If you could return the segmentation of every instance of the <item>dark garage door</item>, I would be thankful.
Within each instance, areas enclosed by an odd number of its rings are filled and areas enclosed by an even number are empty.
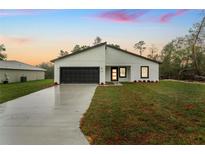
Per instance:
[[[61,67],[60,70],[60,77],[61,83],[99,83],[99,68],[97,67]]]

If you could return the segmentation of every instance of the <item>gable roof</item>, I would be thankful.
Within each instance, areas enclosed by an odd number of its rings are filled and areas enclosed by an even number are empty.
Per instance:
[[[31,70],[36,71],[46,71],[45,69],[37,67],[27,64],[14,60],[6,60],[4,61],[0,61],[0,69],[4,69],[19,70],[28,70],[33,71]]]
[[[109,47],[120,51],[124,52],[128,54],[130,54],[134,56],[148,60],[156,63],[161,64],[161,62],[148,58],[134,53],[126,50],[124,50],[120,48],[115,47],[107,44],[107,42],[103,42],[103,43],[98,44],[91,47],[86,48],[81,50],[76,51],[70,54],[60,57],[59,57],[55,59],[51,60],[51,62],[55,62],[56,60],[63,59],[63,58],[78,54],[85,51],[98,47],[103,46],[101,45],[106,45],[106,47]]]
[[[106,45],[106,46],[114,49],[119,50],[128,54],[141,58],[151,61],[156,63],[161,64],[161,62],[148,58],[137,54],[126,50],[124,50],[120,48],[115,47],[110,45]]]
[[[106,45],[107,42],[104,42],[90,47],[88,47],[84,49],[79,50],[71,53],[72,54],[68,54],[64,56],[56,58],[52,60],[51,61],[51,62],[55,62],[56,60],[63,59],[63,58],[78,54],[85,51],[98,47],[105,45]]]

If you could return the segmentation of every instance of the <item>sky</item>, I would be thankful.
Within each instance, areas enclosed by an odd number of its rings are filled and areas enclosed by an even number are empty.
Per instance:
[[[187,34],[190,27],[195,23],[200,21],[202,17],[201,14],[201,10],[99,10],[75,10],[77,9],[69,10],[0,10],[0,44],[4,44],[6,48],[7,60],[16,60],[30,64],[35,65],[39,64],[43,62],[48,62],[58,56],[60,50],[70,51],[76,44],[83,45],[92,45],[96,36],[101,37],[103,42],[105,41],[109,43],[118,44],[122,49],[126,49],[129,51],[137,53],[137,51],[133,49],[134,44],[142,40],[146,42],[147,50],[143,53],[144,57],[148,54],[150,45],[153,45],[159,49],[159,51],[169,42],[177,37],[183,36]]]

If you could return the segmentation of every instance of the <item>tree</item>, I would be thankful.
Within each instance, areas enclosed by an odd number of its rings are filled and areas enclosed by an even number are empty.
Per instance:
[[[62,57],[69,54],[67,51],[60,50],[59,57]]]
[[[46,79],[53,79],[54,77],[54,65],[52,63],[48,62],[44,62],[36,66],[38,67],[46,69],[45,76]]]
[[[163,49],[161,53],[162,63],[160,66],[160,76],[163,78],[172,78],[173,76],[173,70],[172,66],[174,65],[171,65],[172,61],[172,52],[174,51],[174,47],[173,42],[171,42],[167,44]]]
[[[174,78],[178,78],[176,79],[183,77],[183,79],[198,79],[203,77],[201,76],[205,76],[205,16],[203,16],[202,21],[193,25],[188,34],[182,37],[179,37],[175,39],[171,42],[166,45],[162,51],[161,57],[163,62],[160,66],[160,75],[164,76],[168,76],[167,74],[169,71],[169,77]],[[185,74],[182,73],[185,72]]]
[[[120,45],[116,44],[108,44],[111,46],[118,48],[120,48]]]
[[[80,46],[81,45],[75,45],[72,51],[70,52],[75,52],[81,50],[82,50],[89,47],[89,46],[84,45]]]
[[[139,51],[140,55],[142,56],[142,52],[146,49],[145,44],[145,42],[143,41],[139,41],[139,42],[134,44],[134,49]]]
[[[196,51],[197,45],[198,43],[202,43],[200,38],[200,34],[202,33],[205,26],[205,16],[204,16],[201,22],[194,25],[192,29],[190,29],[191,36],[194,37],[191,39],[193,39],[191,48],[192,52],[192,56],[193,64],[195,68],[195,73],[198,75],[202,74],[201,73],[199,69],[198,63],[197,60],[197,55]]]
[[[6,49],[3,43],[2,45],[1,43],[0,48],[0,60],[6,60],[7,56],[5,53],[2,52],[7,50]]]
[[[93,44],[96,45],[102,42],[102,40],[98,35],[95,39]]]
[[[192,50],[192,44],[193,38],[192,40],[191,35],[187,35],[183,37],[179,37],[173,40],[164,47],[161,53],[162,64],[160,66],[160,75],[166,78],[172,78],[179,79],[182,73],[182,72],[189,71],[190,75],[189,74],[189,79],[194,79],[196,74],[194,73],[193,75],[193,71],[196,72],[195,69],[195,67],[193,63]],[[199,68],[198,68],[201,73],[201,74],[205,74],[205,69],[204,65],[205,57],[205,47],[203,46],[196,46],[195,53],[196,51],[196,59],[199,66]]]
[[[75,45],[73,49],[70,51],[73,52],[80,50],[80,45]]]
[[[148,58],[155,60],[158,60],[159,59],[159,55],[157,54],[158,50],[153,44],[152,44],[150,48],[149,47],[150,55],[149,53]]]

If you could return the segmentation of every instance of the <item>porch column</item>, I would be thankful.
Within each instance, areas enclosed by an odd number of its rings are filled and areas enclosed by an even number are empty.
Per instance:
[[[132,82],[137,79],[135,79],[135,74],[136,72],[134,67],[132,66],[130,66],[130,81]]]
[[[100,73],[100,83],[104,83],[105,85],[105,79],[106,67],[104,66],[100,66],[100,71],[99,69]]]

